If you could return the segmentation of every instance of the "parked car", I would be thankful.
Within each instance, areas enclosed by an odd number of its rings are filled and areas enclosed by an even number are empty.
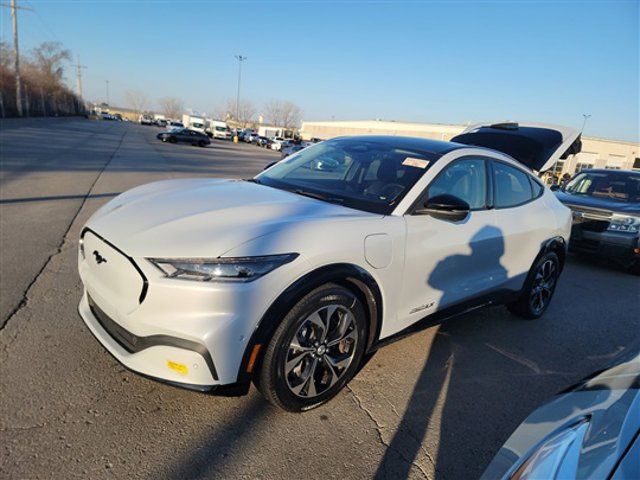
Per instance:
[[[257,146],[257,142],[259,138],[259,136],[257,132],[253,132],[249,134],[248,139],[248,143],[256,144]]]
[[[155,122],[156,126],[163,128],[167,127],[168,123],[168,121],[164,119],[156,119]]]
[[[261,147],[267,148],[270,146],[271,142],[271,140],[264,136],[258,136],[258,138],[256,140],[256,145],[257,145]]]
[[[285,145],[286,140],[280,137],[273,137],[271,140],[270,147],[271,149],[276,151],[280,151],[283,145],[284,143]]]
[[[139,123],[142,125],[153,125],[154,121],[151,115],[143,114],[139,116]]]
[[[515,430],[483,474],[482,480],[538,479],[553,480],[581,479],[586,480],[612,479],[619,480],[638,480],[640,476],[640,354],[598,373],[577,385],[558,394],[552,400],[535,411]]]
[[[306,146],[306,145],[301,142],[295,143],[297,142],[291,142],[286,145],[283,145],[280,150],[281,154],[281,158],[285,158],[307,147]]]
[[[170,131],[176,129],[182,129],[184,128],[184,124],[181,122],[173,121],[169,121],[166,127],[168,131]]]
[[[619,170],[587,169],[576,174],[564,188],[555,188],[558,199],[572,210],[573,224],[570,246],[571,250],[595,256],[612,259],[618,262],[636,274],[640,274],[640,172]]]
[[[163,142],[173,143],[177,143],[181,142],[204,147],[211,143],[210,138],[206,134],[196,131],[184,128],[180,129],[174,129],[170,131],[158,133],[156,137]]]
[[[358,370],[364,357],[379,347],[441,319],[485,305],[505,303],[514,314],[531,320],[542,316],[550,305],[565,259],[571,224],[571,213],[531,171],[545,171],[577,141],[578,131],[556,127],[501,124],[473,127],[449,142],[391,136],[342,137],[321,142],[245,181],[207,178],[167,180],[137,187],[112,199],[91,217],[81,231],[78,268],[85,289],[78,309],[88,328],[114,357],[131,370],[180,386],[205,391],[233,383],[248,389],[251,379],[270,402],[289,411],[305,411],[324,403],[338,393]]]

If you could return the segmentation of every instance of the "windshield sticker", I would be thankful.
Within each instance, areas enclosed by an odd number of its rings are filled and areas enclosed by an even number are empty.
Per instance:
[[[424,169],[429,165],[429,161],[423,159],[412,157],[406,157],[402,164],[406,166],[410,166]]]

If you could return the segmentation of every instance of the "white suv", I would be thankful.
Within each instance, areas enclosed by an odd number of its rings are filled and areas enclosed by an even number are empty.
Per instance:
[[[479,306],[502,303],[524,318],[537,318],[547,310],[563,265],[571,224],[570,212],[530,171],[547,169],[562,155],[579,151],[580,139],[577,132],[559,127],[507,123],[469,128],[451,142],[399,137],[349,137],[323,141],[279,162],[250,180],[192,179],[168,180],[141,186],[120,195],[96,211],[82,231],[79,252],[79,271],[85,290],[78,309],[88,327],[106,349],[131,370],[173,384],[204,391],[232,383],[247,389],[251,379],[269,401],[289,411],[304,411],[331,399],[354,375],[364,355],[410,331]]]

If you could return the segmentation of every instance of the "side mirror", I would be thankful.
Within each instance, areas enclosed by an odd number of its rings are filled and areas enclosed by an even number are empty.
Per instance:
[[[447,194],[441,194],[428,199],[423,206],[416,209],[413,214],[422,215],[429,215],[439,219],[451,221],[460,221],[466,218],[470,211],[470,207],[468,203],[461,199],[455,196]]]

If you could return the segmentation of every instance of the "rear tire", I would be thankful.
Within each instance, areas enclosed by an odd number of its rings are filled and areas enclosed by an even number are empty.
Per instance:
[[[169,137],[168,141],[173,144],[177,143],[177,139],[174,137]]]
[[[323,404],[335,396],[354,375],[363,357],[367,336],[367,324],[365,310],[358,298],[349,290],[335,284],[325,284],[302,297],[282,320],[267,346],[254,382],[265,398],[273,404],[287,411],[298,412],[309,410]]]
[[[538,319],[545,313],[553,297],[559,276],[560,272],[560,262],[556,253],[552,252],[547,252],[536,261],[529,272],[519,299],[512,303],[506,306],[513,314],[525,319]]]
[[[198,142],[198,146],[201,147],[206,147],[207,143],[206,142],[201,140],[201,141]]]

